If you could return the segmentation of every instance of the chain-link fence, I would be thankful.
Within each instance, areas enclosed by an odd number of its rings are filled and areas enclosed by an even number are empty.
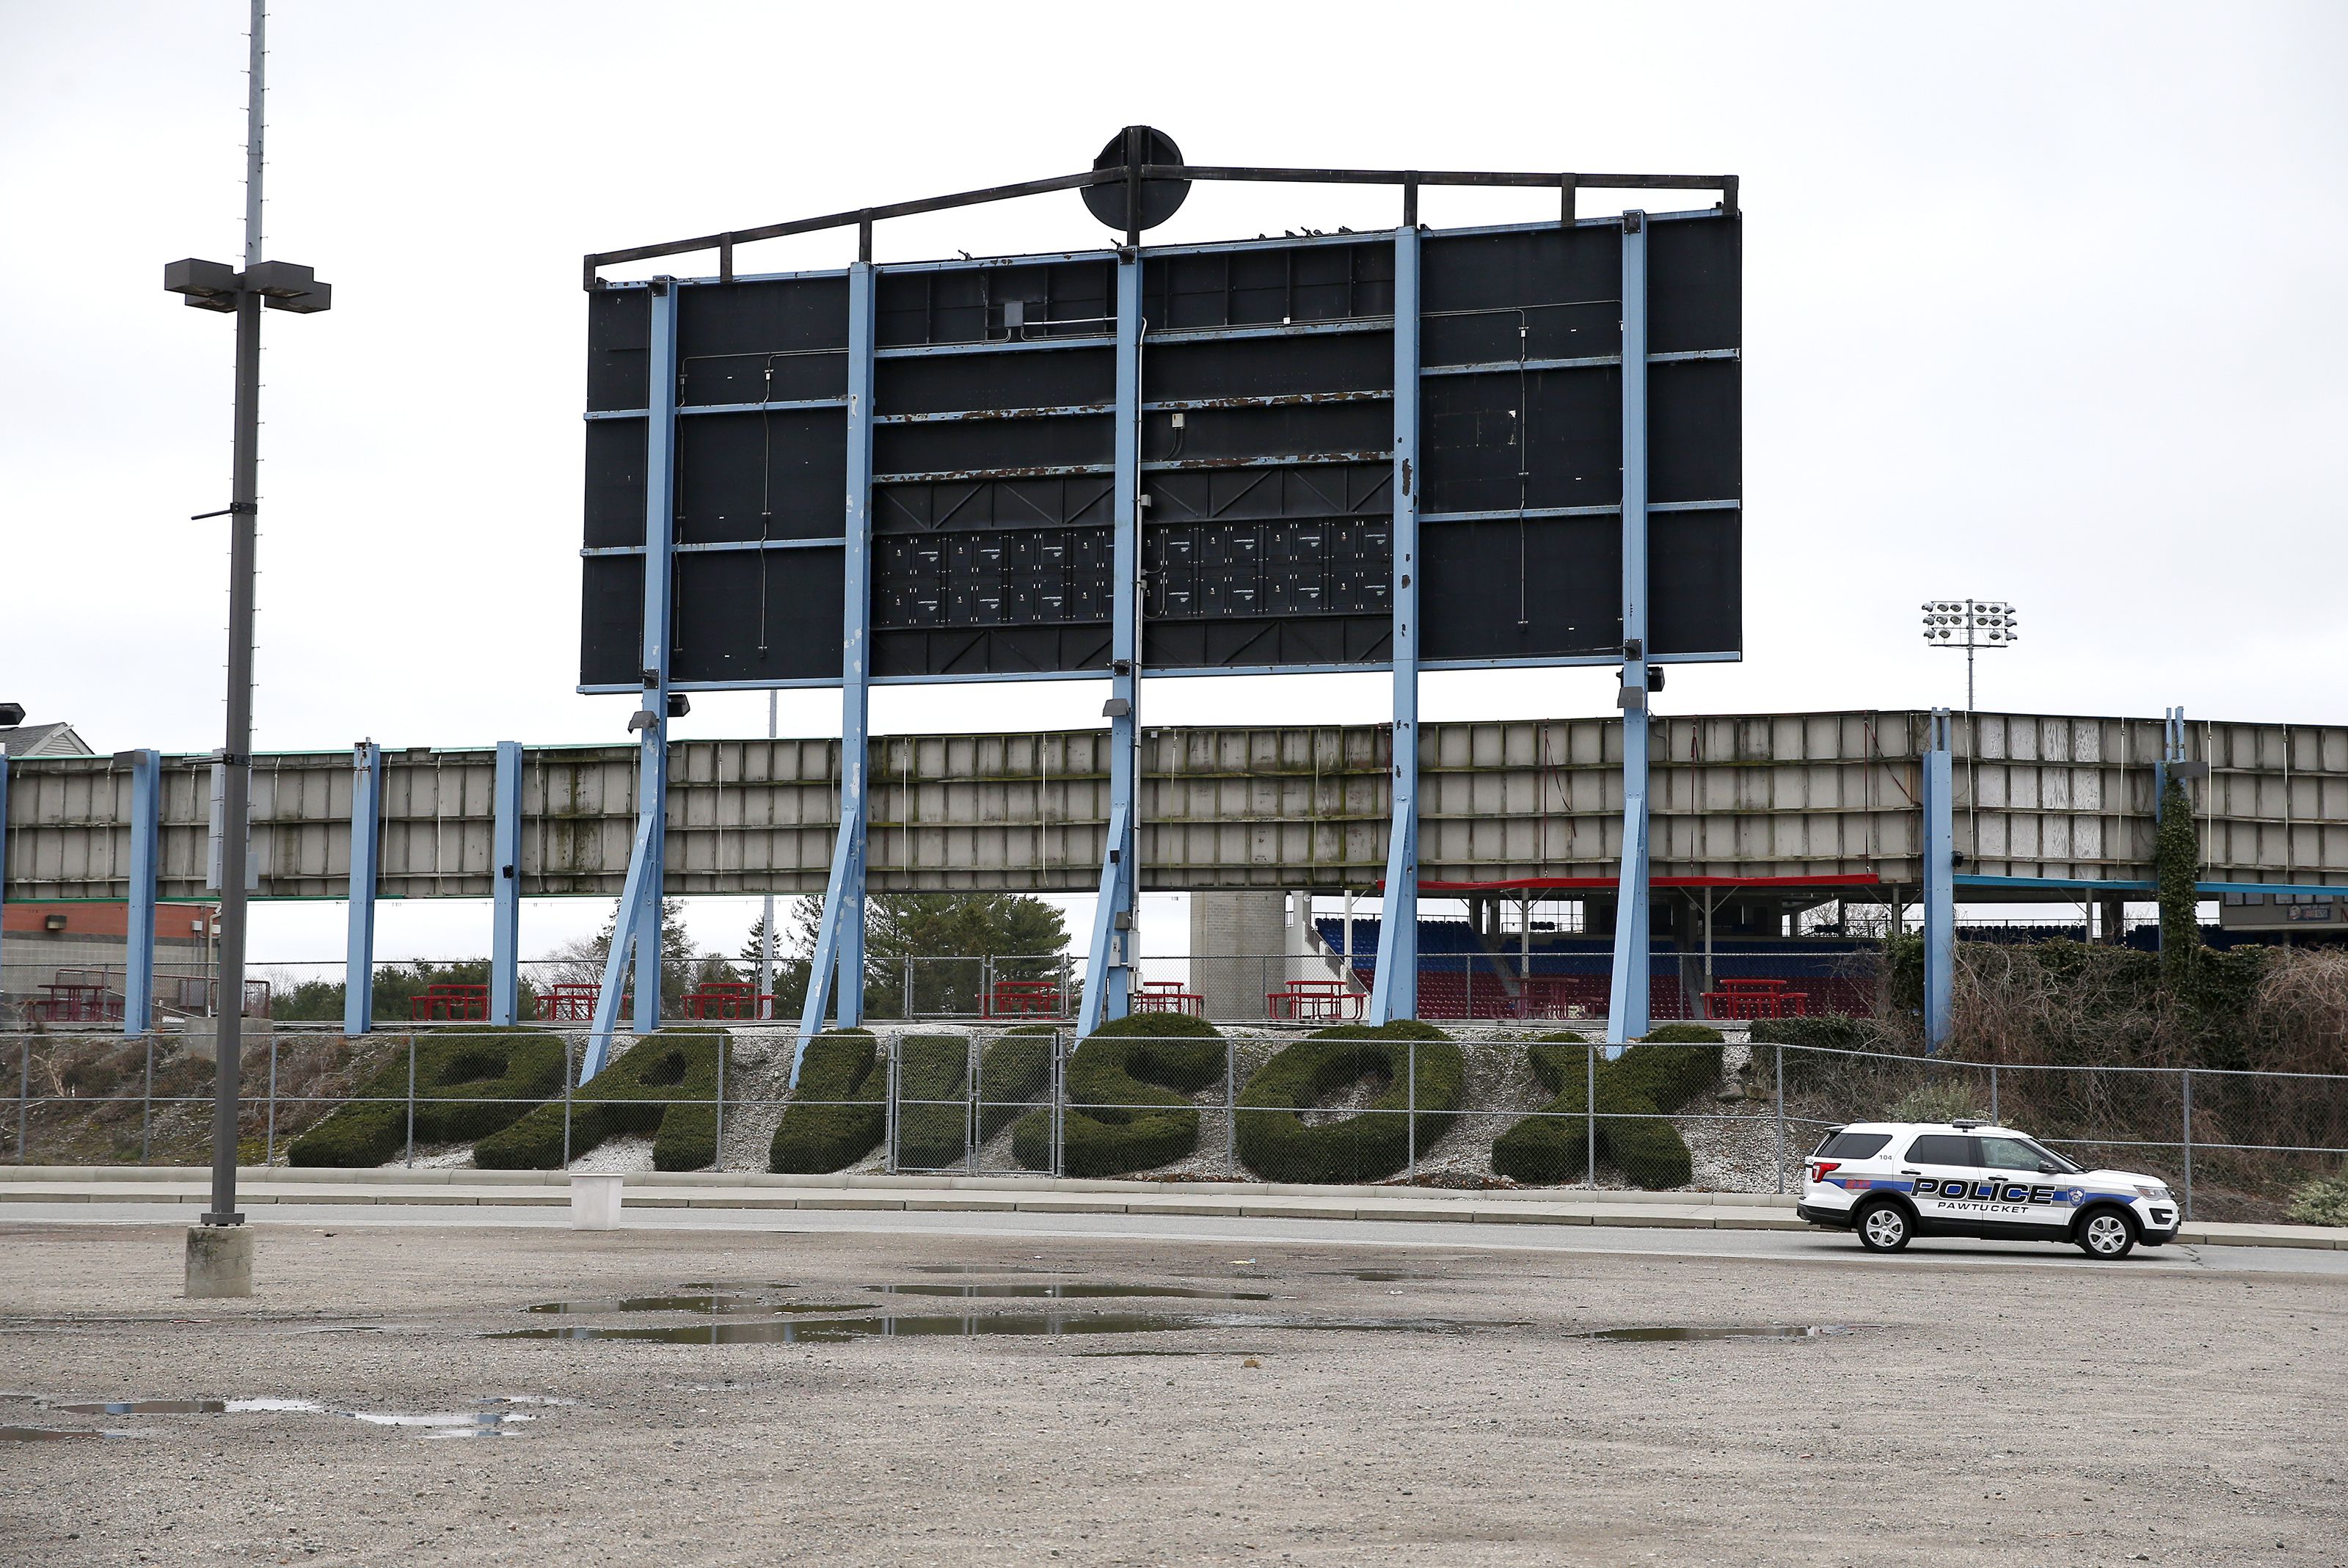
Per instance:
[[[1786,1193],[1799,1191],[1802,1161],[1829,1128],[1860,1120],[1936,1121],[1972,1116],[2022,1129],[2087,1167],[2147,1171],[2178,1188],[2189,1218],[2281,1221],[2307,1185],[2348,1169],[2348,1078],[2304,1074],[1991,1064],[1810,1047],[1648,1043],[1620,1052],[1563,1031],[1464,1039],[1323,1039],[1294,1032],[1075,1039],[1064,1025],[1043,1020],[1002,1029],[888,1028],[816,1039],[797,1093],[788,1088],[796,1037],[788,1028],[682,1026],[623,1051],[598,1078],[578,1085],[579,1032],[414,1031],[364,1039],[282,1030],[245,1041],[241,1157],[252,1163],[765,1170],[1012,1174],[1494,1187],[1518,1185]],[[0,1037],[0,1069],[13,1080],[5,1145],[15,1161],[52,1165],[206,1162],[214,1073],[204,1040],[59,1032]]]

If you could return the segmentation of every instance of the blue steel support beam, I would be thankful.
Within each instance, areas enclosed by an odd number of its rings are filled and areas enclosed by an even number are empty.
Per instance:
[[[1951,1002],[1956,941],[1954,905],[1953,773],[1949,710],[1936,709],[1931,712],[1928,746],[1922,759],[1924,977],[1924,1020],[1927,1049],[1935,1052],[1947,1039],[1951,1026]]]
[[[1622,713],[1624,807],[1606,1043],[1616,1046],[1644,1036],[1651,1026],[1650,771],[1648,521],[1648,314],[1645,213],[1632,211],[1622,215],[1622,604],[1623,651],[1619,703]]]
[[[844,511],[841,803],[841,835],[851,857],[841,887],[835,1011],[840,1027],[854,1027],[862,1022],[866,928],[867,783],[869,755],[870,499],[873,460],[876,283],[870,263],[853,263],[850,273],[847,490]]]
[[[870,686],[870,543],[874,416],[875,277],[871,263],[859,260],[849,272],[846,490],[843,534],[843,626],[841,737],[839,819],[832,861],[791,1070],[791,1083],[796,1087],[807,1046],[822,1026],[829,1006],[844,1029],[861,1024],[865,970],[866,875]]]
[[[1110,652],[1111,694],[1103,711],[1110,720],[1110,808],[1089,957],[1078,1020],[1079,1038],[1129,1012],[1134,962],[1138,951],[1137,853],[1138,679],[1140,667],[1139,544],[1139,443],[1141,340],[1140,255],[1137,249],[1118,253],[1117,315],[1112,640]]]
[[[520,743],[501,742],[497,744],[493,787],[493,908],[492,949],[489,980],[489,1022],[509,1027],[519,1022],[519,984],[518,966],[523,752]]]
[[[130,769],[131,788],[129,881],[127,917],[127,946],[122,1020],[125,1035],[140,1036],[151,1030],[156,954],[157,886],[160,800],[160,752],[141,748],[122,754]]]
[[[1388,853],[1382,892],[1380,936],[1369,1008],[1371,1020],[1381,1023],[1416,1016],[1419,741],[1417,734],[1420,636],[1418,552],[1420,511],[1416,482],[1420,383],[1420,234],[1415,223],[1395,232],[1394,300],[1394,411],[1392,563],[1392,774]]]
[[[376,890],[378,877],[382,773],[381,747],[368,739],[355,745],[349,869],[345,1032],[347,1037],[362,1036],[372,1030],[374,975],[373,969]]]
[[[10,758],[5,745],[0,745],[0,934],[5,934],[5,913],[6,898],[6,875],[8,843],[7,822],[7,800]],[[5,962],[0,962],[0,975],[5,975]],[[5,945],[5,934],[0,934],[0,945]],[[0,995],[5,995],[5,987],[0,987]]]
[[[587,1045],[582,1055],[578,1081],[582,1086],[597,1075],[608,1062],[611,1043],[617,1028],[623,992],[629,968],[631,913],[642,911],[644,889],[653,873],[648,849],[663,829],[656,820],[640,813],[626,877],[617,909],[614,932],[602,978]]]
[[[662,995],[662,896],[664,865],[675,528],[678,284],[672,278],[653,280],[647,377],[648,402],[642,672],[644,702],[638,794],[639,821],[654,824],[654,831],[638,835],[645,864],[631,932],[635,959],[634,1031],[640,1037],[658,1030]],[[613,930],[615,951],[629,922],[624,913]]]

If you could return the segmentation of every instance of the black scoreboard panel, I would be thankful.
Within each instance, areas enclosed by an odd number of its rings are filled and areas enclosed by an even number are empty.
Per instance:
[[[1141,436],[1143,666],[1159,671],[1360,667],[1389,658],[1393,534],[1394,242],[1381,233],[1144,252]],[[1097,673],[1110,657],[1116,259],[1101,254],[879,269],[877,282],[870,622],[873,676],[903,678]],[[1419,465],[1424,661],[1591,661],[1620,653],[1621,235],[1612,222],[1422,234]],[[674,683],[686,685],[837,682],[843,554],[839,537],[846,488],[847,281],[831,273],[680,288]],[[1651,654],[1734,657],[1741,644],[1738,222],[1704,215],[1649,223]],[[640,674],[642,562],[642,541],[645,421],[623,417],[589,423],[582,686],[633,687]],[[625,287],[591,296],[590,410],[644,408],[649,295]]]

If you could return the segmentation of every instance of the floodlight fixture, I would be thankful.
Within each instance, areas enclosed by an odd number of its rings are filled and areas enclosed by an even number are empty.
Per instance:
[[[2018,618],[2013,605],[2008,602],[1969,599],[1925,601],[1922,605],[1923,637],[1931,647],[1964,650],[1967,655],[1967,712],[1972,711],[1974,700],[1973,654],[1978,650],[2007,647],[2019,640]]]
[[[298,263],[263,261],[252,263],[241,274],[226,263],[188,257],[167,264],[164,290],[180,294],[187,305],[233,315],[243,294],[256,294],[267,307],[300,314],[316,314],[331,309],[332,286],[316,279],[313,268]]]

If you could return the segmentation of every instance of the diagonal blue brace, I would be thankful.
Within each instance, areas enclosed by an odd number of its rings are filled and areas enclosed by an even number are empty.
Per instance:
[[[1114,386],[1117,407],[1114,443],[1111,688],[1103,714],[1109,718],[1110,805],[1091,945],[1077,1023],[1078,1038],[1093,1034],[1103,1023],[1128,1016],[1138,944],[1137,855],[1138,684],[1141,657],[1139,585],[1139,426],[1141,404],[1141,263],[1138,249],[1120,250],[1117,275],[1117,337]]]
[[[127,911],[127,947],[122,1019],[125,1035],[140,1036],[151,1030],[156,954],[157,886],[160,804],[160,753],[152,748],[124,752],[118,758],[129,765],[131,788],[129,898]]]
[[[1648,524],[1648,315],[1645,214],[1628,211],[1622,218],[1622,605],[1623,649],[1621,694],[1624,808],[1606,1043],[1615,1046],[1644,1037],[1651,1027],[1652,941],[1651,936]]]
[[[497,745],[492,793],[493,813],[492,855],[493,895],[492,952],[489,976],[489,1023],[512,1027],[519,1020],[519,990],[518,958],[523,751],[519,742],[501,742]]]
[[[1375,1023],[1414,1018],[1416,1011],[1419,771],[1418,708],[1420,572],[1417,563],[1420,509],[1416,483],[1420,379],[1420,235],[1415,225],[1396,231],[1394,297],[1394,389],[1392,648],[1392,779],[1387,862],[1383,888],[1380,934],[1369,1014]]]
[[[369,739],[354,746],[354,772],[348,867],[348,929],[347,933],[345,1031],[347,1037],[362,1036],[372,1029],[376,890],[378,882],[383,773],[382,748]]]
[[[1935,1052],[1946,1042],[1950,1030],[1956,932],[1953,901],[1953,769],[1950,715],[1947,709],[1933,709],[1930,717],[1928,744],[1922,758],[1922,881],[1924,935],[1924,1018],[1926,1049]]]
[[[611,945],[601,983],[588,1043],[582,1058],[578,1082],[582,1085],[602,1070],[609,1059],[611,1041],[616,1030],[632,946],[640,935],[637,926],[644,904],[644,890],[652,873],[648,848],[657,830],[654,819],[640,814],[630,859],[630,867],[618,906]]]
[[[791,1069],[791,1084],[796,1087],[808,1044],[821,1031],[827,1010],[834,1010],[842,1028],[860,1026],[863,1007],[870,700],[870,535],[874,418],[875,275],[871,263],[859,260],[849,268],[846,497],[844,509],[842,696],[839,825]]]

